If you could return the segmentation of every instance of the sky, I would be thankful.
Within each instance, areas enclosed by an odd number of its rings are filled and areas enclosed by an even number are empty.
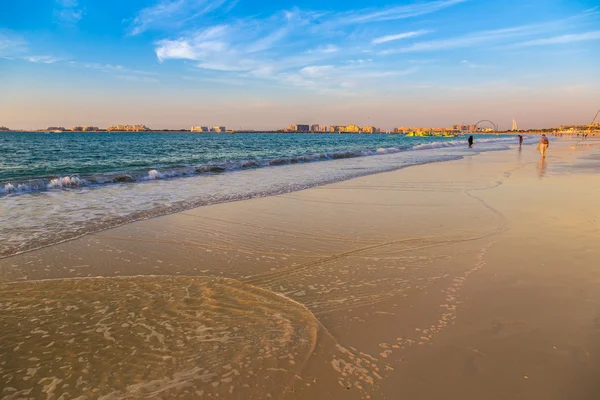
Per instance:
[[[144,124],[154,129],[224,125],[232,129],[278,129],[293,123],[332,125],[373,125],[386,129],[401,126],[443,126],[489,120],[508,130],[514,117],[522,129],[590,122],[600,105],[600,0],[430,0],[426,1],[282,0],[272,2],[246,0],[4,0],[0,1],[0,125],[15,129],[36,129],[50,126]]]

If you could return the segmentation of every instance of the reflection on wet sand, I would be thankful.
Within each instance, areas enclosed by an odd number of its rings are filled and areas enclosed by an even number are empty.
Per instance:
[[[538,175],[539,179],[542,179],[545,175],[547,171],[547,163],[545,158],[541,158],[537,165]]]

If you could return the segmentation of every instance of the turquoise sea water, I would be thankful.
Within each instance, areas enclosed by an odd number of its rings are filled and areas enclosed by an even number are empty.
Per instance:
[[[106,183],[147,177],[149,171],[156,170],[160,175],[173,176],[200,173],[210,170],[210,166],[217,166],[230,170],[238,168],[274,165],[377,154],[377,152],[407,150],[428,143],[436,143],[440,145],[465,142],[465,138],[407,138],[402,135],[276,134],[235,134],[147,133],[0,133],[0,185],[4,186],[9,183],[14,185],[31,183],[40,187],[59,177],[76,177],[94,183]]]
[[[476,136],[474,149],[467,149],[466,137],[450,138],[425,137],[409,138],[402,135],[263,134],[121,133],[36,133],[0,133],[0,257],[50,244],[133,221],[209,204],[283,193],[354,177],[426,163],[456,159],[482,151],[502,149],[517,142],[514,137]]]

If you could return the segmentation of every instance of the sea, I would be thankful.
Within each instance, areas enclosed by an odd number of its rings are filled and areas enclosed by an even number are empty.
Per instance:
[[[475,146],[469,150],[464,136],[454,138],[432,137],[407,137],[403,135],[301,134],[204,134],[163,132],[141,133],[80,133],[0,132],[0,258],[64,241],[124,224],[205,205],[280,194],[375,173],[389,171],[421,164],[453,160],[485,151],[501,150],[517,143],[515,136],[475,135]]]

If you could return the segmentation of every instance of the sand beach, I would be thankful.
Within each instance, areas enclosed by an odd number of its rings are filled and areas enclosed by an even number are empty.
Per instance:
[[[93,399],[174,398],[191,399],[600,399],[600,206],[600,141],[552,140],[545,162],[531,145],[467,156],[459,160],[414,166],[276,196],[212,205],[133,223],[0,260],[0,398]]]

